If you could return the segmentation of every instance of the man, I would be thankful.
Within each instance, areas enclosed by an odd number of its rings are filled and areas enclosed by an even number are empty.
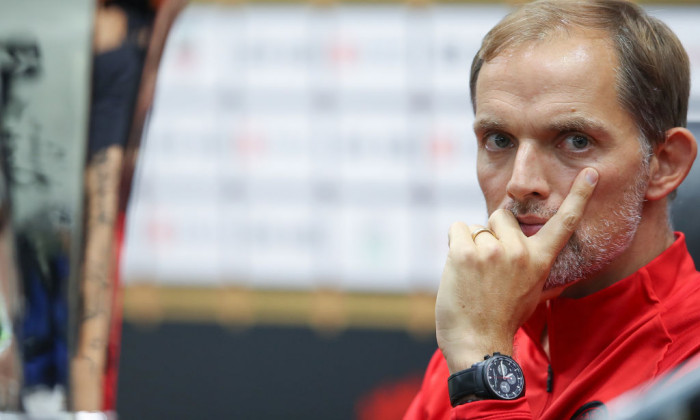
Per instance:
[[[632,3],[622,1],[540,1],[523,6],[489,31],[473,63],[470,83],[478,146],[477,173],[490,215],[487,226],[456,223],[449,230],[449,251],[436,302],[436,331],[439,348],[430,363],[421,389],[405,418],[571,419],[585,416],[625,391],[639,386],[685,361],[700,350],[700,279],[685,245],[684,236],[670,228],[668,205],[672,195],[688,173],[697,153],[696,140],[685,127],[690,82],[688,57],[672,31]]]

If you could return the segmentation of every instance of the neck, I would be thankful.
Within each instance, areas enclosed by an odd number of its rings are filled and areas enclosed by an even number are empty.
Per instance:
[[[674,235],[669,223],[668,207],[666,199],[651,201],[646,201],[643,207],[641,221],[633,239],[629,246],[622,254],[606,267],[591,277],[577,281],[563,291],[561,296],[571,298],[579,298],[589,295],[605,288],[633,274],[667,249],[674,241]]]

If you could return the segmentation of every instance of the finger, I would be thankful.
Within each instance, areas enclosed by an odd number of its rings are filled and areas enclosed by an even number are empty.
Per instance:
[[[524,236],[517,220],[511,211],[504,209],[498,209],[492,213],[489,219],[489,225],[494,232],[495,232],[499,239],[505,243],[515,243],[522,240]]]
[[[465,250],[474,248],[474,244],[471,240],[471,232],[466,224],[462,222],[454,222],[450,227],[448,234],[448,247],[451,249],[460,249]]]
[[[477,244],[477,240],[480,243],[485,243],[491,241],[497,241],[498,239],[491,230],[481,225],[475,224],[473,225],[469,225],[470,235],[474,243]],[[488,237],[489,239],[485,239]]]
[[[586,206],[595,188],[599,177],[597,171],[592,168],[586,168],[580,172],[574,181],[569,193],[561,205],[556,214],[549,219],[539,232],[532,237],[543,252],[547,252],[553,257],[558,254],[569,239],[578,226],[580,222]]]

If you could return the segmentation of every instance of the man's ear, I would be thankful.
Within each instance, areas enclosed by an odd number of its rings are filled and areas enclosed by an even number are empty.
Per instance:
[[[676,127],[666,131],[666,138],[665,142],[657,147],[651,161],[649,185],[645,197],[648,201],[657,200],[665,197],[677,189],[689,172],[695,160],[697,153],[697,142],[693,135],[688,129],[680,127]]]

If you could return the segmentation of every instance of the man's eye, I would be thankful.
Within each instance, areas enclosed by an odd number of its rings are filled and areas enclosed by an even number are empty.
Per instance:
[[[497,150],[504,149],[514,146],[510,138],[502,134],[498,133],[493,133],[495,134],[490,134],[485,137],[485,146],[487,150]]]
[[[586,148],[590,145],[590,140],[586,136],[578,134],[573,134],[568,136],[567,136],[565,140],[567,148],[575,150],[581,150]]]

